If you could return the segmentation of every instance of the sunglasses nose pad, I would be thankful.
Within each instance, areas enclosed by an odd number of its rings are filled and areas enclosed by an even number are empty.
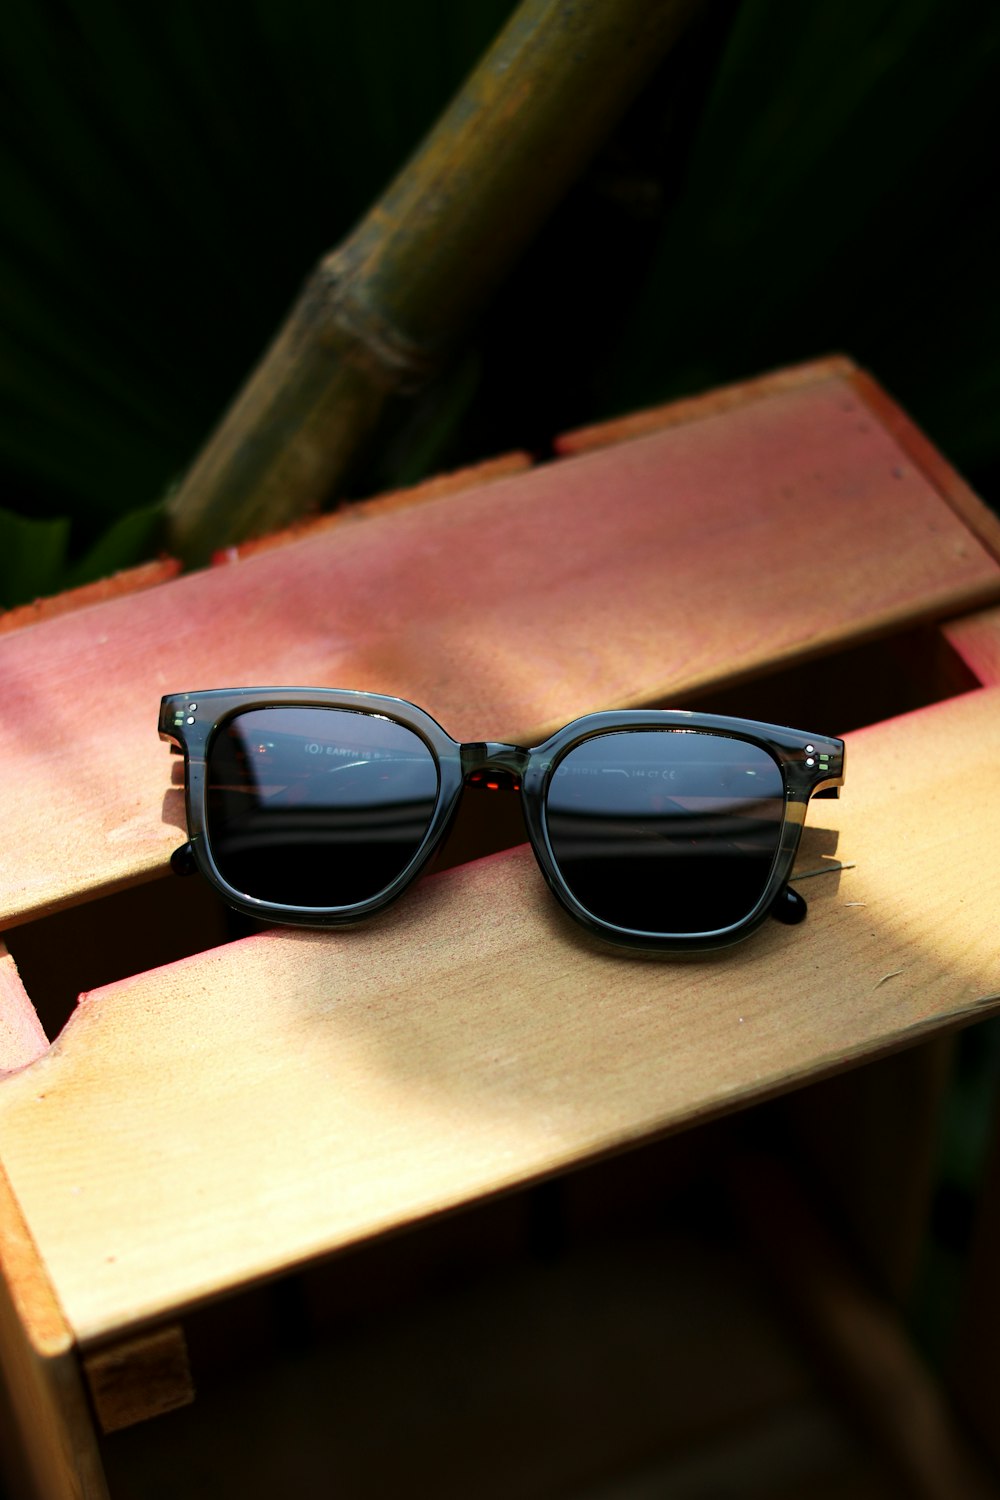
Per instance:
[[[789,885],[786,885],[775,900],[770,909],[770,914],[776,919],[786,925],[797,925],[805,919],[808,911],[808,905],[804,898]]]

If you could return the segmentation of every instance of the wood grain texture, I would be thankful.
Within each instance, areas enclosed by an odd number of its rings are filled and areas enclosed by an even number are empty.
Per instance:
[[[0,1075],[23,1066],[32,1061],[48,1048],[48,1041],[31,1001],[25,990],[12,957],[0,942]]]
[[[799,930],[771,924],[738,950],[684,964],[634,958],[593,945],[559,913],[523,847],[427,880],[385,917],[348,933],[264,933],[90,994],[48,1054],[0,1086],[0,1130],[7,1170],[71,1325],[82,1344],[114,1336],[226,1290],[456,1206],[767,1097],[819,1076],[1000,1010],[999,866],[982,855],[1000,839],[1000,801],[991,794],[1000,691],[984,689],[851,736],[845,796],[814,807],[803,859],[812,868],[832,849],[856,868],[809,879],[810,918]]]
[[[297,540],[312,539],[341,525],[350,524],[362,519],[457,494],[467,489],[522,472],[533,465],[528,453],[515,451],[459,470],[434,476],[416,485],[382,494],[369,499],[345,504],[335,511],[307,518],[281,530],[224,548],[213,559],[214,566],[241,560]]]
[[[658,701],[684,707],[690,694],[924,619],[946,617],[1000,597],[1000,569],[839,374],[785,389],[685,424],[294,542],[273,551],[53,620],[0,641],[0,749],[7,772],[0,794],[5,849],[17,852],[0,863],[0,926],[163,872],[183,820],[168,755],[155,734],[160,693],[250,684],[329,685],[394,693],[419,701],[457,738],[533,739],[584,711]]]

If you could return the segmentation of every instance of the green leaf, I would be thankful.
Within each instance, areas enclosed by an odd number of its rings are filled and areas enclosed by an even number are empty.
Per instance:
[[[117,571],[150,560],[157,555],[163,515],[162,501],[133,510],[115,521],[82,556],[73,562],[69,558],[71,526],[68,516],[51,519],[28,518],[0,508],[0,608],[9,608],[105,577]]]
[[[72,587],[99,579],[120,570],[152,559],[158,551],[160,534],[162,529],[164,504],[157,502],[130,512],[116,520],[76,564],[70,569],[67,586]]]
[[[0,605],[6,608],[29,602],[38,597],[58,592],[64,585],[70,530],[69,518],[64,517],[42,520],[27,518],[0,508]]]

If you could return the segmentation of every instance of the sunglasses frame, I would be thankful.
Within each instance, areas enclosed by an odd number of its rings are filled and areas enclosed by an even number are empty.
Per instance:
[[[500,742],[456,742],[427,712],[406,700],[379,694],[331,689],[254,687],[171,694],[161,700],[158,733],[184,756],[189,843],[175,854],[174,869],[198,869],[233,909],[259,920],[312,928],[352,925],[389,907],[421,873],[441,844],[455,816],[465,784],[474,773],[503,772],[520,784],[522,809],[529,840],[546,883],[565,910],[593,936],[629,948],[665,952],[695,951],[725,947],[758,929],[783,895],[798,848],[810,796],[837,796],[844,779],[845,748],[842,740],[756,721],[676,710],[601,711],[576,719],[533,748]],[[577,900],[561,875],[550,844],[545,813],[547,786],[560,759],[582,742],[609,731],[693,730],[748,742],[771,754],[781,772],[786,796],[779,840],[767,886],[753,910],[736,924],[699,933],[664,934],[624,928],[597,918]],[[438,772],[438,797],[426,834],[407,866],[376,896],[349,906],[318,908],[280,904],[251,897],[229,885],[215,864],[207,829],[207,763],[214,738],[234,716],[253,710],[292,707],[332,708],[377,715],[394,721],[417,735],[432,753]]]

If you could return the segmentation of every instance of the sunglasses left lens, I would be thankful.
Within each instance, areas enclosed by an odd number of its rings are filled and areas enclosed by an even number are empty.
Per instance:
[[[245,895],[271,903],[316,909],[353,906],[380,894],[407,868],[429,830],[438,796],[439,779],[436,759],[427,744],[414,732],[393,720],[360,711],[318,707],[278,707],[237,713],[215,733],[207,757],[207,834],[216,866],[228,884]]]

